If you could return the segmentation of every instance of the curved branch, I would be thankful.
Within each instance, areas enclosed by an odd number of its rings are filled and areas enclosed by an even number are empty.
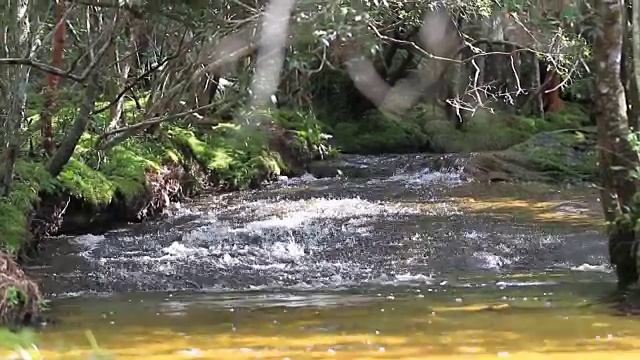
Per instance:
[[[83,82],[87,76],[80,76],[72,74],[69,72],[45,63],[40,62],[27,58],[0,58],[0,65],[22,65],[29,66],[33,68],[44,72],[73,80],[77,82]]]

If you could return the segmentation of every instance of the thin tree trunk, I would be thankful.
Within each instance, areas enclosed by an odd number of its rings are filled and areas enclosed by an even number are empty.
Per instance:
[[[616,269],[619,290],[624,290],[638,281],[638,272],[634,248],[635,238],[633,214],[629,212],[636,189],[635,180],[630,177],[629,172],[638,168],[638,156],[628,140],[629,130],[625,92],[621,79],[621,65],[624,31],[624,0],[598,0],[598,6],[602,21],[602,32],[598,34],[595,47],[596,79],[596,90],[594,95],[598,136],[598,154],[602,185],[601,194],[604,213],[607,221],[615,226],[609,237],[609,249],[611,262]],[[615,222],[619,217],[631,216],[632,224],[627,226]]]
[[[54,74],[48,74],[47,79],[47,85],[44,90],[45,102],[40,116],[42,143],[42,147],[46,154],[50,156],[54,151],[52,117],[56,110],[56,91],[59,80],[59,76]],[[62,68],[63,56],[65,43],[66,27],[66,23],[64,19],[65,6],[63,0],[56,0],[55,9],[55,21],[56,27],[53,38],[53,43],[51,55],[51,66],[55,68]]]
[[[14,95],[9,95],[9,109],[7,119],[4,125],[5,135],[5,147],[2,154],[2,162],[0,166],[0,180],[2,183],[2,193],[5,197],[10,194],[15,164],[20,150],[21,140],[21,130],[23,121],[26,117],[26,105],[30,71],[30,67],[25,65],[17,65],[13,79],[13,84],[15,87],[15,91]],[[31,33],[31,27],[28,15],[29,4],[29,0],[19,0],[16,6],[16,34],[14,48],[18,53],[22,52],[29,47],[29,40]]]
[[[88,83],[85,89],[80,109],[77,116],[67,134],[55,152],[51,157],[46,164],[46,170],[54,177],[58,175],[71,158],[75,150],[77,144],[81,137],[84,133],[90,121],[92,112],[93,112],[98,95],[97,72],[91,75]]]
[[[639,130],[640,112],[640,94],[639,90],[640,84],[640,0],[632,0],[632,12],[631,16],[632,26],[632,47],[633,61],[632,65],[633,69],[633,78],[630,82],[631,107],[632,109],[630,123],[631,128],[634,132]]]
[[[120,68],[120,64],[116,64],[115,68],[118,73],[120,80],[117,88],[124,88],[127,84],[129,80],[129,75],[134,68],[137,61],[139,49],[137,49],[136,42],[142,30],[144,24],[142,19],[136,19],[132,16],[130,16],[129,29],[130,33],[128,38],[128,46],[126,47],[125,56],[129,57],[122,60],[122,68]],[[111,114],[111,120],[106,131],[110,131],[121,126],[121,121],[124,122],[123,115],[125,104],[125,97],[123,96],[114,104],[110,110]],[[120,61],[118,47],[114,45],[115,61]]]
[[[49,159],[45,165],[46,170],[54,177],[58,176],[68,162],[71,158],[80,139],[86,130],[95,107],[95,103],[99,94],[99,85],[100,73],[98,64],[87,80],[81,105],[77,116],[60,145]],[[96,40],[99,38],[99,33],[102,28],[102,22],[97,10],[87,7],[88,27],[88,38]],[[90,50],[88,58],[90,64],[100,60],[101,55]],[[106,46],[99,51],[106,50]]]

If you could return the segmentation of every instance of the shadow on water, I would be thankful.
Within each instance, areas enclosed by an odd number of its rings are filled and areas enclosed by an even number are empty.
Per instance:
[[[438,170],[428,167],[435,162],[425,156],[410,156],[375,158],[355,157],[349,160],[368,170],[369,177],[353,179],[315,179],[309,176],[283,180],[262,190],[205,197],[177,208],[167,219],[137,225],[104,234],[50,239],[46,256],[30,270],[43,281],[45,291],[55,298],[51,307],[61,323],[43,330],[41,345],[59,355],[71,356],[82,349],[82,331],[91,329],[102,346],[122,358],[172,359],[177,358],[333,358],[356,359],[393,358],[463,358],[470,356],[534,358],[543,353],[555,358],[608,356],[633,355],[640,325],[628,318],[613,316],[597,302],[614,288],[614,280],[608,268],[605,239],[600,233],[594,193],[590,188],[559,189],[529,185],[491,185],[468,182],[456,166]]]

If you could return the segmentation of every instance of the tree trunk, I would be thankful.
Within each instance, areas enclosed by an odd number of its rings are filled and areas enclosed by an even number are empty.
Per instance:
[[[129,58],[120,59],[120,54],[117,43],[114,47],[115,59],[115,63],[114,67],[117,74],[116,76],[120,81],[116,79],[114,88],[118,90],[114,94],[115,97],[121,88],[125,88],[127,85],[129,80],[129,76],[132,66],[136,59],[136,57],[131,54],[135,51],[135,41],[133,33],[129,38],[129,43],[125,52],[125,56]],[[117,100],[115,104],[111,106],[110,111],[111,119],[106,131],[110,131],[119,127],[123,118],[126,97],[122,96]]]
[[[9,94],[9,109],[6,122],[3,125],[5,133],[5,140],[0,167],[0,180],[2,183],[2,193],[5,197],[10,194],[15,164],[20,150],[21,142],[21,130],[23,121],[26,116],[26,108],[27,94],[29,83],[30,67],[25,65],[17,65],[13,77],[12,86],[15,86],[13,95]],[[24,54],[24,49],[28,49],[31,32],[31,26],[28,11],[29,5],[29,0],[19,0],[16,5],[16,29],[15,42],[13,45],[16,52]]]
[[[99,64],[97,64],[88,77],[79,111],[74,121],[60,145],[49,159],[45,165],[46,170],[54,177],[58,176],[68,162],[71,158],[80,139],[86,130],[95,107],[95,103],[99,94],[99,85],[100,75]],[[87,8],[88,26],[88,35],[89,39],[98,40],[101,29],[101,21],[100,16],[95,9]],[[88,61],[90,65],[95,61],[100,61],[100,54],[89,51]],[[101,46],[96,47],[101,49]]]
[[[633,0],[632,5],[632,12],[631,16],[632,26],[632,55],[633,59],[632,66],[633,72],[632,70],[633,77],[631,77],[630,82],[629,91],[632,98],[630,104],[632,110],[630,114],[632,116],[629,120],[631,129],[634,131],[639,131],[640,111],[640,94],[639,90],[640,82],[640,0]]]
[[[628,140],[629,130],[625,92],[621,79],[621,62],[624,31],[624,0],[598,0],[599,9],[601,14],[602,30],[597,36],[594,56],[596,65],[596,90],[594,96],[596,117],[598,132],[598,154],[602,185],[601,198],[606,220],[615,227],[609,236],[609,248],[611,263],[615,267],[619,289],[624,290],[638,281],[638,270],[636,264],[634,219],[630,209],[636,190],[635,180],[630,177],[630,171],[638,168],[638,156]],[[626,225],[616,220],[630,215],[631,225]]]
[[[59,76],[54,74],[48,74],[47,79],[47,84],[44,91],[45,102],[40,116],[42,143],[42,147],[46,154],[50,156],[53,152],[54,148],[53,139],[53,134],[52,117],[56,109],[56,91],[59,80]],[[55,68],[62,68],[63,54],[65,42],[66,28],[66,23],[64,19],[65,6],[63,0],[56,0],[55,9],[55,21],[56,27],[53,38],[53,43],[51,55],[51,66]]]
[[[556,112],[562,110],[564,107],[564,103],[560,97],[561,77],[555,69],[550,69],[549,77],[550,81],[548,85],[544,91],[544,108],[546,113]]]
[[[89,81],[85,89],[80,109],[77,116],[67,134],[55,152],[51,157],[46,164],[46,170],[54,177],[58,175],[71,158],[74,152],[78,142],[84,133],[88,125],[91,118],[91,114],[94,109],[98,94],[98,87],[97,83],[98,79],[97,71],[89,77]]]

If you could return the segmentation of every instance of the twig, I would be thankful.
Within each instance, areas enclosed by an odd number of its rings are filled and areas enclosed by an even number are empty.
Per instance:
[[[135,78],[132,82],[119,92],[117,96],[105,106],[93,112],[93,116],[99,114],[109,109],[114,105],[128,92],[137,84],[143,79],[147,76],[154,72],[168,62],[173,59],[177,58],[180,54],[179,51],[174,54],[166,58],[143,73]]]
[[[139,123],[124,127],[112,130],[101,135],[101,141],[111,136],[121,133],[139,129],[164,122],[174,120],[178,118],[183,117],[194,114],[200,111],[214,108],[220,104],[216,103],[211,103],[206,105],[192,109],[179,113],[158,117],[153,117],[145,121]]]

